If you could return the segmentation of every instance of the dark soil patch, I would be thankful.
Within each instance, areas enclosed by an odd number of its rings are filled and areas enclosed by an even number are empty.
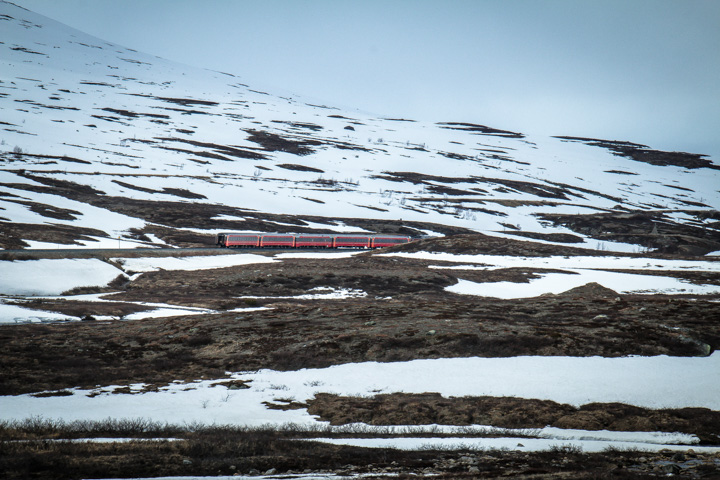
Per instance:
[[[322,145],[322,141],[311,139],[292,139],[265,131],[255,130],[246,130],[249,135],[248,140],[256,143],[260,145],[267,151],[279,151],[286,152],[298,155],[307,155],[315,151],[309,147]]]
[[[428,182],[436,182],[449,184],[456,183],[474,183],[472,177],[449,177],[430,175],[414,172],[383,172],[383,175],[377,175],[370,177],[396,182],[409,182],[415,184],[431,184]]]
[[[555,225],[562,225],[572,230],[592,238],[604,241],[614,241],[640,245],[661,253],[693,255],[704,255],[710,252],[720,250],[720,230],[709,228],[705,225],[699,226],[677,223],[668,219],[663,211],[649,212],[603,213],[586,215],[540,214],[539,218],[551,222]]]
[[[312,167],[294,164],[278,164],[277,167],[282,168],[289,170],[308,172],[324,173],[323,170]]]
[[[561,243],[584,243],[584,238],[572,234],[556,233],[528,232],[526,231],[508,231],[507,234],[524,237],[538,240],[542,240]]]
[[[459,122],[441,122],[436,125],[440,125],[443,128],[471,132],[481,134],[499,136],[511,138],[524,138],[524,135],[520,133],[503,130],[476,124]]]
[[[626,273],[639,275],[656,276],[668,277],[680,279],[686,281],[691,284],[700,285],[720,285],[720,272],[687,271],[677,270],[642,270],[620,269],[607,270],[622,273]]]
[[[397,182],[407,182],[427,185],[432,193],[459,195],[486,193],[486,191],[481,189],[471,192],[436,185],[430,182],[449,183],[494,184],[502,186],[502,192],[509,192],[509,189],[545,198],[568,200],[567,195],[571,194],[568,188],[523,181],[505,179],[473,176],[465,177],[448,177],[429,175],[413,172],[383,172],[383,174],[372,177]],[[461,159],[473,159],[470,157]]]
[[[388,248],[389,252],[422,252],[422,251],[471,255],[483,254],[494,255],[525,256],[541,257],[557,255],[570,256],[592,256],[607,255],[607,252],[575,247],[568,247],[560,245],[542,244],[536,242],[503,238],[474,233],[441,238],[422,239],[408,244]]]
[[[173,195],[184,198],[191,199],[206,199],[205,195],[195,193],[183,188],[163,187],[162,193]]]
[[[437,393],[411,394],[401,393],[383,394],[372,397],[347,397],[326,393],[319,393],[308,402],[307,412],[335,425],[341,425],[360,422],[375,425],[487,425],[513,429],[554,427],[568,429],[626,431],[653,431],[680,432],[697,435],[705,444],[716,445],[720,442],[720,412],[702,408],[662,409],[655,410],[617,403],[592,403],[577,407],[552,401],[511,397],[454,397],[446,398]]]
[[[85,164],[93,164],[89,161],[67,156],[59,156],[43,154],[33,154],[25,152],[12,152],[12,156],[19,156],[23,158],[38,158],[51,159],[63,161],[72,163]]]
[[[144,113],[139,113],[127,110],[110,108],[108,107],[101,110],[121,115],[128,118],[137,118],[142,117],[157,118],[169,120],[170,116],[162,114]]]
[[[305,129],[313,131],[319,131],[323,129],[323,127],[319,125],[310,123],[300,122],[293,122],[287,121],[273,120],[272,123],[276,123],[283,124],[296,128],[301,129]]]
[[[111,180],[115,183],[126,188],[147,193],[153,193],[168,194],[190,199],[207,199],[204,195],[194,193],[182,188],[163,187],[163,190],[156,190],[144,187],[134,185],[117,180]]]
[[[50,218],[62,220],[73,220],[77,219],[77,216],[82,216],[81,212],[70,209],[62,208],[30,201],[8,199],[5,201],[8,201],[27,206],[31,211],[47,218]]]
[[[703,168],[720,169],[720,166],[714,165],[712,161],[706,158],[706,155],[681,152],[672,152],[653,150],[646,146],[625,141],[607,140],[579,137],[556,136],[562,140],[585,143],[589,145],[605,148],[611,151],[614,155],[621,156],[637,161],[660,166],[676,166],[690,169]]]
[[[429,193],[441,195],[451,195],[455,196],[466,195],[472,195],[476,193],[465,190],[458,189],[441,185],[429,185],[426,190]]]
[[[22,239],[44,242],[68,245],[80,245],[79,241],[95,241],[90,236],[106,237],[106,233],[102,231],[88,228],[56,224],[28,224],[9,222],[0,222],[0,231],[4,235],[0,235],[0,247],[6,249],[19,249],[29,246]]]
[[[165,97],[154,97],[155,99],[170,103],[172,103],[183,106],[192,106],[196,105],[203,106],[215,106],[219,105],[218,102],[196,99],[181,98]],[[137,95],[140,96],[147,96],[145,95]]]
[[[211,149],[211,151],[195,151],[175,149],[182,152],[205,157],[218,159],[226,161],[230,161],[228,157],[232,157],[244,159],[264,159],[268,158],[264,154],[250,150],[237,147],[193,140],[184,138],[172,137],[160,137],[155,139],[165,143],[172,142],[177,142],[191,145],[197,147]],[[174,149],[166,145],[160,145],[160,148]]]
[[[609,173],[610,173],[626,175],[638,175],[637,173],[625,171],[615,170],[609,170],[604,172]]]
[[[41,184],[42,185],[24,184],[1,184],[4,186],[22,190],[61,195],[67,198],[76,199],[86,196],[105,195],[105,193],[88,185],[79,184],[75,182],[39,175],[35,175],[21,171],[14,173],[30,180]]]
[[[12,305],[14,304],[26,308],[57,312],[66,315],[90,321],[94,320],[98,316],[112,316],[118,318],[134,313],[150,310],[154,308],[130,303],[114,302],[95,302],[52,300],[32,300],[28,302],[5,302]]]
[[[507,189],[511,189],[518,192],[526,193],[543,198],[550,198],[567,200],[570,198],[566,195],[573,195],[567,188],[561,188],[554,186],[531,182],[527,182],[515,180],[497,178],[481,177],[473,177],[479,182],[501,185]],[[495,190],[507,194],[508,190]]]
[[[532,280],[540,278],[546,274],[555,273],[571,275],[575,275],[577,273],[568,271],[552,269],[532,268],[524,268],[515,267],[511,268],[500,268],[488,270],[456,269],[448,270],[436,269],[453,275],[460,279],[481,283],[507,282],[520,283],[528,283]]]

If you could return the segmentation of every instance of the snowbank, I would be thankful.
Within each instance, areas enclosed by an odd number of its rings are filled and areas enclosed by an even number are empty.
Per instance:
[[[95,259],[42,259],[40,260],[12,261],[0,261],[0,294],[9,295],[58,295],[65,291],[78,287],[87,286],[105,286],[123,272],[108,263]]]
[[[57,313],[34,310],[14,305],[7,305],[0,300],[0,324],[35,323],[61,321],[71,317]]]
[[[114,258],[113,260],[121,264],[126,271],[141,272],[146,272],[162,270],[198,270],[220,268],[250,264],[267,263],[271,263],[275,261],[273,258],[261,255],[249,254],[224,254],[222,255],[210,255],[175,257],[154,257],[132,258]]]
[[[121,418],[148,418],[156,421],[176,423],[191,422],[255,425],[288,423],[313,424],[316,420],[304,410],[270,410],[262,403],[291,398],[297,401],[309,400],[318,392],[365,396],[380,393],[404,392],[409,393],[438,392],[445,396],[512,396],[552,400],[577,406],[593,402],[618,402],[650,408],[704,407],[720,411],[720,352],[707,357],[551,357],[529,356],[502,358],[477,358],[431,359],[389,363],[352,363],[325,368],[283,372],[268,370],[235,373],[232,377],[249,381],[250,389],[232,390],[214,384],[227,379],[198,381],[187,384],[178,382],[164,387],[160,391],[131,395],[112,394],[113,386],[95,390],[99,395],[88,397],[90,391],[77,390],[73,396],[39,398],[28,395],[0,397],[0,419],[18,419],[36,415],[48,418],[101,420],[110,416]]]

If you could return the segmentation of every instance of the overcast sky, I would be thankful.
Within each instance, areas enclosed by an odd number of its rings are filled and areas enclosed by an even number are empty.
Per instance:
[[[236,74],[254,88],[278,88],[322,101],[382,115],[432,121],[465,121],[528,133],[586,136],[633,141],[657,148],[710,154],[720,164],[720,0],[240,0],[11,0],[20,5],[111,42],[187,64]]]

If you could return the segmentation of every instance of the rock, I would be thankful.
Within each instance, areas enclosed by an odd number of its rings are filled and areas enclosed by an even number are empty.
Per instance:
[[[436,330],[428,330],[430,331],[426,332],[426,335],[434,335],[436,334]]]
[[[685,455],[679,452],[677,453],[676,453],[672,456],[672,460],[678,462],[682,462],[686,460]]]
[[[603,298],[611,298],[613,299],[618,298],[618,293],[615,291],[600,284],[595,282],[593,282],[568,290],[557,295],[566,296],[577,296]]]
[[[476,466],[470,466],[468,469],[468,473],[473,474],[478,474],[480,473],[480,469]]]
[[[607,320],[609,319],[608,315],[602,314],[598,315],[596,315],[592,320],[594,321]]]
[[[182,463],[184,464],[182,465],[191,465],[193,462],[191,460],[187,459],[183,459]]]
[[[701,351],[702,352],[700,352],[702,356],[709,356],[712,352],[713,351],[712,346],[703,342],[698,342],[698,345]]]
[[[273,475],[277,473],[277,469],[276,468],[272,468],[268,470],[263,474],[266,475]]]

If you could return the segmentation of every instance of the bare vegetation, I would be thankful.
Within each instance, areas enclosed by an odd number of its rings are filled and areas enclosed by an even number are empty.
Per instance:
[[[518,301],[448,294],[443,288],[463,277],[475,281],[525,281],[542,270],[503,269],[492,271],[441,270],[427,269],[427,261],[363,254],[352,258],[332,260],[286,259],[280,264],[263,264],[186,272],[148,272],[126,285],[120,278],[116,286],[121,292],[108,297],[113,303],[83,302],[39,299],[23,306],[61,312],[77,318],[127,314],[139,307],[131,302],[159,302],[220,310],[266,305],[270,310],[245,313],[233,312],[121,322],[83,322],[47,325],[21,325],[0,329],[0,360],[5,371],[0,381],[0,392],[7,394],[60,389],[70,386],[94,386],[98,381],[129,384],[138,380],[163,385],[177,379],[223,376],[225,372],[270,368],[288,370],[364,361],[398,361],[422,358],[534,355],[620,356],[627,355],[707,355],[720,346],[720,332],[713,298],[622,295],[595,285],[574,289],[563,295],[551,295]],[[368,296],[334,300],[305,300],[287,297],[303,294],[316,287],[364,291]],[[441,249],[449,246],[446,239],[436,240]],[[462,235],[455,240],[462,243],[470,240]]]
[[[489,425],[506,428],[519,429],[542,428],[548,426],[571,429],[629,431],[672,431],[697,435],[703,444],[714,445],[720,444],[720,413],[704,408],[691,408],[654,410],[617,403],[610,404],[594,403],[576,407],[551,401],[510,397],[457,397],[445,398],[436,393],[414,394],[397,393],[378,395],[371,397],[344,397],[333,394],[320,393],[308,402],[308,412],[336,425],[361,422],[373,425]]]

